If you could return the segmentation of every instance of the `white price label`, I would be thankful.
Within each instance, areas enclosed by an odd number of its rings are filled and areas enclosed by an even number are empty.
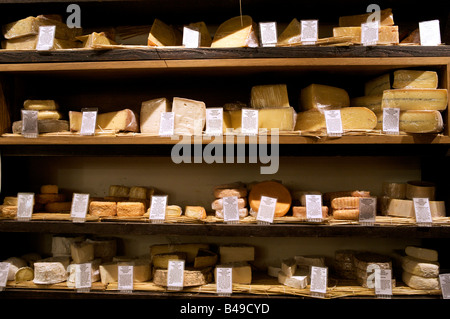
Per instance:
[[[71,218],[72,218],[74,222],[84,222],[85,220],[88,209],[89,203],[89,194],[85,194],[75,193],[74,192],[71,207]]]
[[[361,41],[364,46],[376,45],[378,43],[379,37],[379,24],[378,20],[373,22],[363,23],[361,25]]]
[[[367,225],[371,225],[376,222],[375,221],[376,215],[376,207],[377,199],[374,197],[361,197],[359,200],[359,223]]]
[[[431,226],[432,220],[431,211],[428,198],[413,198],[414,208],[416,221],[418,224],[422,224],[425,226]]]
[[[0,262],[0,290],[2,290],[7,285],[7,281],[9,272],[10,264],[9,262]]]
[[[230,295],[232,292],[232,268],[230,267],[217,267],[216,270],[216,292],[220,295]]]
[[[320,195],[305,195],[306,203],[306,216],[308,220],[319,221],[323,219],[322,208],[322,196]]]
[[[441,44],[440,25],[439,20],[430,20],[432,21],[427,21],[419,22],[419,26],[420,42],[422,46],[437,46]]]
[[[439,281],[443,299],[450,299],[450,274],[439,274]]]
[[[277,23],[275,22],[262,22],[259,24],[260,28],[260,36],[261,42],[263,47],[272,47],[276,46],[277,42]]]
[[[301,20],[301,40],[302,44],[314,44],[317,42],[318,38],[318,20]]]
[[[119,265],[118,268],[118,289],[121,291],[127,292],[131,292],[134,288],[133,283],[134,266],[132,265]]]
[[[152,196],[149,216],[150,220],[154,221],[158,221],[161,222],[165,220],[166,210],[167,206],[167,202],[168,196],[167,195],[161,196]]]
[[[238,197],[236,196],[231,196],[229,197],[223,197],[222,202],[223,200],[223,209],[224,221],[227,222],[234,222],[239,221]]]
[[[209,135],[215,136],[219,136],[223,134],[223,108],[206,108],[206,134]]]
[[[258,117],[259,115],[258,110],[244,109],[242,109],[241,130],[243,134],[253,135],[257,135],[259,126],[258,125]]]
[[[257,217],[257,221],[264,223],[272,223],[274,218],[275,210],[277,202],[277,200],[278,199],[265,196],[261,196],[259,209],[258,210]]]
[[[18,193],[17,197],[18,197],[17,218],[18,220],[22,221],[26,221],[31,219],[33,211],[34,203],[34,193]]]
[[[327,134],[330,136],[341,136],[343,132],[341,116],[341,114],[340,110],[324,110],[324,112],[326,123]]]
[[[184,47],[191,48],[197,48],[200,46],[201,40],[201,36],[199,30],[196,28],[188,26],[184,26],[183,31],[183,36],[182,43]]]
[[[75,287],[77,290],[81,292],[86,291],[90,289],[92,285],[92,267],[91,263],[85,263],[81,264],[77,264],[76,266],[76,270]]]
[[[54,26],[40,26],[39,29],[38,40],[36,46],[36,50],[41,50],[43,51],[52,49],[54,44],[54,40],[55,36],[56,26],[52,25]]]
[[[328,268],[324,267],[311,266],[311,280],[310,291],[315,294],[312,295],[322,297],[326,294],[327,289],[328,275]]]
[[[38,121],[38,111],[30,110],[23,110],[21,111],[22,117],[22,128],[21,132],[24,137],[29,138],[37,138],[39,134]]]
[[[383,124],[382,128],[383,132],[387,134],[398,135],[399,133],[399,123],[400,109],[398,108],[383,108]]]
[[[162,112],[160,118],[159,136],[172,136],[174,133],[174,112]]]
[[[180,290],[183,288],[184,276],[184,271],[185,261],[183,260],[169,260],[168,266],[167,285],[168,289],[171,290]]]
[[[83,109],[82,112],[82,118],[80,131],[80,135],[91,136],[91,135],[95,135],[95,131],[97,122],[97,112],[99,111],[92,109]]]
[[[380,298],[390,298],[392,295],[392,273],[391,269],[375,269],[375,294]]]

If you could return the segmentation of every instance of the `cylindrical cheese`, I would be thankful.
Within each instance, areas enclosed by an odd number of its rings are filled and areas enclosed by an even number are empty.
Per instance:
[[[383,182],[382,187],[382,191],[384,196],[386,196],[390,198],[398,199],[402,199],[406,198],[406,183],[390,182]]]
[[[40,189],[41,193],[44,194],[57,194],[59,191],[59,189],[57,185],[42,185]]]
[[[299,218],[301,219],[305,219],[307,218],[306,207],[304,206],[293,206],[292,209],[293,217]],[[324,218],[324,219],[328,217],[328,207],[326,206],[322,206],[322,218]]]
[[[251,208],[254,212],[258,211],[260,204],[261,196],[265,196],[278,199],[277,200],[274,217],[281,217],[285,215],[289,210],[291,206],[292,200],[291,195],[288,189],[280,183],[273,181],[264,181],[266,182],[261,182],[254,185],[251,190],[248,197],[249,204]]]
[[[406,198],[410,199],[417,198],[427,198],[431,201],[435,201],[435,190],[436,192],[435,184],[429,182],[419,181],[408,181],[406,187]]]
[[[334,219],[351,220],[358,220],[359,218],[359,209],[344,209],[340,210],[334,210],[332,214]]]
[[[387,212],[388,216],[409,217],[415,217],[415,213],[413,200],[407,200],[391,199],[389,205]],[[446,213],[445,208],[445,201],[429,201],[430,209],[432,217],[445,217]]]

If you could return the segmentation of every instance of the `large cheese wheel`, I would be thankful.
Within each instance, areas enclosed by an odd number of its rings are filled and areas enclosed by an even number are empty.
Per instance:
[[[276,204],[274,217],[281,217],[285,215],[289,210],[291,205],[292,200],[291,195],[288,189],[278,182],[272,181],[266,181],[255,184],[250,191],[248,199],[250,206],[253,211],[257,212],[259,208],[261,196],[265,196],[278,199]]]

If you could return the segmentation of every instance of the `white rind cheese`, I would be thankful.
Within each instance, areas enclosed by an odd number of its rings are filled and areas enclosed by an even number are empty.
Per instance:
[[[438,278],[426,278],[414,275],[405,271],[403,271],[402,275],[402,279],[405,284],[414,289],[423,290],[430,290],[439,289],[439,282]]]
[[[66,281],[68,276],[67,269],[70,263],[69,257],[59,256],[61,257],[52,257],[41,260],[34,263],[34,277],[33,282],[36,284],[54,284]]]
[[[431,278],[438,277],[439,273],[439,262],[432,262],[414,258],[414,257],[407,256],[402,259],[402,269],[414,275],[427,278]]]

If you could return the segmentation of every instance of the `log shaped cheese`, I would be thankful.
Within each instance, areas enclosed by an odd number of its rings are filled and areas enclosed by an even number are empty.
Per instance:
[[[261,200],[261,196],[265,196],[278,199],[277,200],[274,217],[281,217],[287,214],[291,206],[292,200],[291,194],[288,189],[279,182],[271,181],[264,181],[266,182],[261,182],[254,185],[251,190],[248,197],[248,201],[251,208],[254,212],[258,212]]]

